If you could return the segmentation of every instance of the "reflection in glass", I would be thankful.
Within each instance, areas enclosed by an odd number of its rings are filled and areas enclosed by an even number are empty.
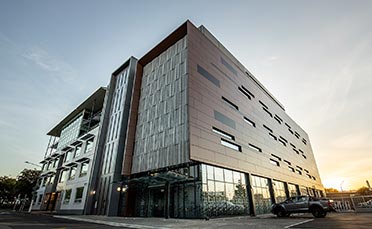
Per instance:
[[[255,201],[255,204],[256,214],[263,214],[270,213],[270,209],[272,204],[271,201],[269,187],[268,183],[268,179],[252,175],[252,185],[253,197]]]

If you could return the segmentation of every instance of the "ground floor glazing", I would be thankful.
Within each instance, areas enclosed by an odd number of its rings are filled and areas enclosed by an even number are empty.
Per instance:
[[[177,168],[169,169],[145,174],[134,177],[130,180],[128,194],[133,203],[128,203],[127,207],[134,209],[128,215],[140,217],[205,218],[245,215],[256,215],[269,213],[272,204],[278,202],[284,201],[288,197],[301,194],[305,195],[320,196],[324,196],[322,191],[265,177],[258,176],[230,170],[210,165],[200,164],[195,164]]]

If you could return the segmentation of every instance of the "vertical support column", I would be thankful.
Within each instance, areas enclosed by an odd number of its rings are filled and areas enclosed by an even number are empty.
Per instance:
[[[268,178],[268,182],[270,195],[271,201],[272,204],[276,203],[275,196],[275,191],[274,191],[272,179]]]
[[[299,190],[299,185],[295,185],[296,187],[296,189],[297,195],[301,195],[300,188]]]
[[[248,198],[249,214],[252,216],[256,216],[255,205],[254,195],[252,185],[251,175],[249,174],[245,174],[246,183],[247,197]]]
[[[170,216],[170,191],[171,193],[170,186],[170,182],[166,182],[166,200],[165,213],[165,217],[167,220]]]
[[[285,190],[286,198],[289,198],[290,196],[289,190],[288,187],[288,183],[286,182],[284,182],[284,186]]]

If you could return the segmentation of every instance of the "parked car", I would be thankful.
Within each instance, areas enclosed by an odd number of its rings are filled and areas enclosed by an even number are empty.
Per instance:
[[[312,213],[314,217],[320,218],[326,216],[328,212],[333,211],[332,202],[328,199],[322,199],[314,197],[301,195],[302,196],[297,196],[291,197],[284,201],[284,202],[273,204],[271,208],[271,212],[279,217],[288,216],[293,213]]]

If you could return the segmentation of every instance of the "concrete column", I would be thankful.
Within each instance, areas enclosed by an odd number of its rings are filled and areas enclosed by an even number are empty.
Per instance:
[[[249,213],[251,216],[255,216],[256,214],[255,207],[255,203],[253,191],[252,186],[251,175],[249,174],[245,174],[246,183],[247,197],[248,199]]]

